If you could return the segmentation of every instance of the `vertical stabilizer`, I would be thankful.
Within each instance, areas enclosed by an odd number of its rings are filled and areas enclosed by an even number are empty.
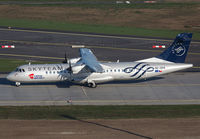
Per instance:
[[[158,56],[157,57],[157,58],[165,60],[176,63],[184,63],[185,61],[190,44],[192,36],[192,33],[180,33],[182,34],[178,34],[175,39],[171,46],[166,50]]]

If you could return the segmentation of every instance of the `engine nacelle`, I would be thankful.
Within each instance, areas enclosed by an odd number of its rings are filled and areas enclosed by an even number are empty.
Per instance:
[[[80,72],[85,66],[86,65],[79,65],[75,66],[72,66],[72,70],[73,74],[76,74]]]
[[[71,64],[74,64],[78,62],[81,58],[79,56],[78,58],[73,58],[68,60],[70,61],[67,63],[71,62]]]

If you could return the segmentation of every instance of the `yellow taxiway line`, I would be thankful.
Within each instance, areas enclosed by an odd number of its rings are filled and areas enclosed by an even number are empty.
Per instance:
[[[12,31],[25,32],[39,33],[50,34],[66,35],[80,36],[93,37],[108,38],[124,39],[128,39],[143,40],[148,40],[152,41],[150,40],[165,41],[171,41],[173,40],[162,39],[150,38],[134,37],[121,36],[105,35],[91,34],[77,33],[73,33],[61,32],[45,31],[33,30],[17,29],[12,29],[0,28],[0,30]],[[193,43],[200,44],[200,42],[191,42]]]
[[[2,56],[8,56],[21,57],[26,57],[37,58],[50,59],[57,59],[62,60],[65,58],[51,57],[39,56],[25,55],[11,54],[0,54]]]

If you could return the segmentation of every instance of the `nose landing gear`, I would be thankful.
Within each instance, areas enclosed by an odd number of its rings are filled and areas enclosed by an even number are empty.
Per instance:
[[[22,84],[19,82],[17,82],[15,83],[16,87],[18,87]]]

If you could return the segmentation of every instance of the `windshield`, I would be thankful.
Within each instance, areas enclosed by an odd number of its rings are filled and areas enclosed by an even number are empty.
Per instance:
[[[16,70],[14,71],[19,72],[25,72],[25,70],[20,68],[16,68]]]

